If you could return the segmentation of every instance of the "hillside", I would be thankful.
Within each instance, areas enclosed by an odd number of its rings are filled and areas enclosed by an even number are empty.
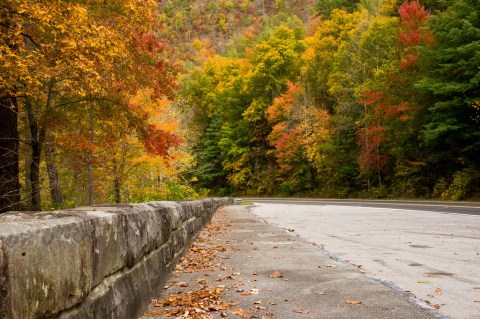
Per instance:
[[[478,196],[480,188],[480,167],[477,159],[480,154],[479,63],[476,52],[480,49],[480,9],[476,2],[463,0],[452,3],[429,1],[363,0],[357,2],[337,0],[311,2],[289,1],[262,2],[256,1],[191,4],[184,3],[180,10],[165,6],[166,15],[182,17],[166,24],[166,33],[181,50],[189,73],[181,81],[179,105],[190,112],[189,123],[197,163],[191,176],[197,188],[204,188],[220,194],[291,195],[342,197],[422,197],[458,200]]]
[[[159,34],[162,39],[167,39],[170,45],[182,60],[195,60],[195,55],[200,48],[210,52],[227,53],[242,45],[238,42],[250,42],[255,40],[263,24],[268,23],[269,19],[280,13],[297,16],[307,23],[315,13],[315,0],[243,0],[239,1],[227,0],[216,1],[212,0],[187,1],[183,0],[161,0],[159,5],[161,26]]]

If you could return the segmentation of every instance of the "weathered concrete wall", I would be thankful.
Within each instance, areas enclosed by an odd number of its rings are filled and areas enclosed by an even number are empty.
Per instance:
[[[178,258],[186,251],[188,244],[197,233],[210,219],[214,211],[221,206],[233,203],[228,197],[184,202],[155,202],[107,207],[92,207],[74,210],[34,213],[10,213],[0,215],[0,318],[22,319],[35,318],[73,318],[77,319],[96,318],[137,318],[138,314],[164,286],[167,273],[173,269]]]

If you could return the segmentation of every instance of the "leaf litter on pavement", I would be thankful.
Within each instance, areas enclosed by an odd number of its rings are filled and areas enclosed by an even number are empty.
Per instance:
[[[245,284],[235,279],[240,273],[236,272],[226,275],[220,275],[216,278],[214,272],[234,270],[225,266],[218,260],[229,259],[228,252],[239,250],[218,244],[219,239],[225,236],[231,227],[231,223],[222,213],[222,218],[214,218],[212,222],[206,226],[199,237],[189,246],[189,250],[185,256],[180,258],[173,279],[164,287],[165,291],[172,290],[169,294],[154,301],[152,305],[154,310],[143,315],[147,317],[157,317],[195,319],[208,319],[229,317],[246,318],[274,318],[273,312],[268,312],[263,316],[259,317],[254,313],[267,309],[258,303],[254,303],[253,307],[245,310],[238,307],[241,302],[225,300],[221,295],[228,289],[239,292],[238,296],[247,296],[259,294],[259,290],[254,288],[245,291],[239,288]],[[202,274],[193,280],[184,280],[184,276],[191,276],[196,273]],[[278,271],[271,274],[270,278],[279,278],[283,276]],[[198,289],[193,288],[196,284],[200,285]],[[217,214],[221,214],[220,210]]]

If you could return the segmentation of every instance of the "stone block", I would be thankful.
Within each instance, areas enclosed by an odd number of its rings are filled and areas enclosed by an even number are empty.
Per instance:
[[[0,236],[3,258],[8,263],[3,265],[4,288],[7,292],[5,298],[2,302],[8,308],[1,311],[9,318],[38,318],[51,317],[63,310],[74,306],[87,296],[92,288],[92,268],[93,262],[92,253],[93,243],[92,239],[93,229],[90,223],[74,217],[51,218],[37,214],[21,218],[14,217],[10,219],[5,218],[0,221]]]

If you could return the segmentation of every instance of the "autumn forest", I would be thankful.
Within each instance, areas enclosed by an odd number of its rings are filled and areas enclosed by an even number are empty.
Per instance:
[[[423,198],[447,200],[476,200],[480,195],[480,3],[476,0],[363,0],[357,1],[335,0],[72,0],[3,0],[0,9],[0,211],[54,209],[93,204],[188,199],[214,195],[293,196],[341,198]]]

